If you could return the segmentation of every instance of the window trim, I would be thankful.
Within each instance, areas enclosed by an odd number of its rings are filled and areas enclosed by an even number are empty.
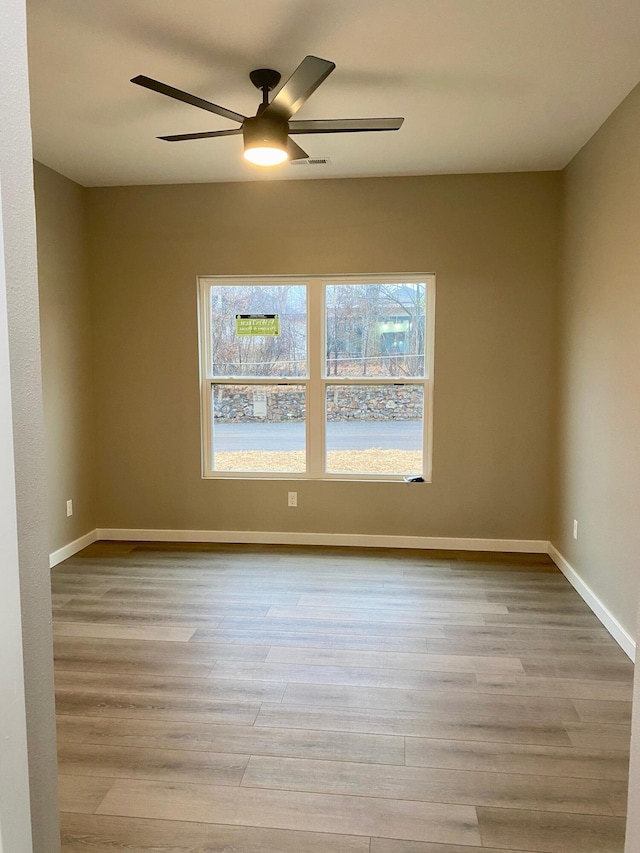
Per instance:
[[[325,450],[326,390],[328,385],[415,385],[423,387],[423,477],[426,483],[432,481],[435,322],[435,273],[387,273],[383,274],[344,275],[235,276],[203,275],[197,277],[198,330],[201,438],[201,475],[203,479],[298,480],[383,482],[404,482],[402,474],[330,473],[322,471]],[[326,285],[413,283],[425,282],[426,291],[425,376],[399,381],[397,377],[343,377],[326,375]],[[211,372],[212,356],[209,329],[210,305],[207,292],[211,286],[263,285],[268,286],[295,284],[306,286],[307,326],[307,377],[212,377]],[[307,470],[302,472],[213,471],[213,425],[211,401],[211,390],[214,385],[303,385],[306,390],[306,448]]]

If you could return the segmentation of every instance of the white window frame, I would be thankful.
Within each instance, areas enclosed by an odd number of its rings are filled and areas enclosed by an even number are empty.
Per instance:
[[[323,471],[325,455],[326,389],[328,385],[413,385],[423,388],[423,479],[431,483],[432,471],[435,320],[435,275],[431,273],[389,274],[338,276],[198,276],[198,323],[199,327],[202,477],[206,479],[236,479],[370,481],[403,481],[403,474],[372,473],[330,473]],[[327,285],[386,284],[402,284],[424,283],[426,288],[425,377],[398,381],[397,377],[343,377],[326,375],[326,328],[325,297]],[[307,377],[218,377],[212,375],[210,320],[211,314],[209,291],[211,286],[265,285],[271,286],[304,284],[307,294]],[[214,471],[213,466],[213,424],[211,400],[212,385],[293,385],[306,387],[306,448],[307,470],[303,472],[288,472]]]

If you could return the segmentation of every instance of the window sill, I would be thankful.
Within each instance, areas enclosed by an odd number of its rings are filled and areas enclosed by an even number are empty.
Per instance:
[[[292,473],[280,474],[266,474],[262,472],[232,473],[203,474],[201,479],[213,481],[219,480],[230,481],[243,481],[241,480],[267,482],[271,481],[286,482],[302,482],[300,481],[326,483],[330,482],[373,483],[394,483],[412,485],[431,483],[430,479],[425,478],[420,482],[409,482],[405,479],[405,475],[358,475],[338,474],[331,476],[324,475],[315,477],[305,473],[297,475]]]

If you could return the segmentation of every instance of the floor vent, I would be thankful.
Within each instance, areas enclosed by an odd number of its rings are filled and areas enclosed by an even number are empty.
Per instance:
[[[309,158],[290,161],[291,165],[295,166],[302,165],[309,165],[318,166],[329,165],[331,161],[329,157],[321,157],[319,158]]]

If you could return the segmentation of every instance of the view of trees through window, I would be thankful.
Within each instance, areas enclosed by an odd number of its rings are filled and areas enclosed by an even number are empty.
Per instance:
[[[326,376],[374,376],[420,377],[424,375],[425,313],[425,285],[421,283],[397,284],[328,285],[326,289]]]
[[[307,329],[306,286],[297,284],[287,285],[259,285],[217,286],[211,287],[211,336],[212,376],[249,377],[306,377],[307,365]],[[279,319],[279,334],[274,336],[239,336],[236,332],[235,315],[276,314]]]
[[[205,332],[209,342],[205,392],[206,429],[211,443],[205,452],[211,472],[311,473],[315,476],[423,474],[424,467],[427,306],[427,277],[417,282],[346,281],[326,279],[232,281],[220,283],[210,279],[202,291],[207,320]],[[320,364],[319,376],[309,376],[308,328],[324,348],[311,363]],[[325,307],[309,314],[308,298],[311,287],[321,288],[322,302],[315,296],[312,305]],[[309,431],[309,418],[315,426]]]

